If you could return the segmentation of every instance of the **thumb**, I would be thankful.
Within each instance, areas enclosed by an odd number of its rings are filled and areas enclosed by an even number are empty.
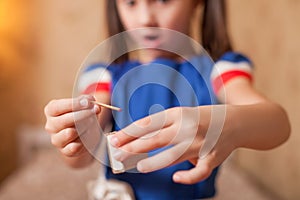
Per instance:
[[[186,184],[193,184],[201,181],[209,177],[215,167],[213,164],[212,159],[210,159],[207,157],[203,159],[198,159],[197,165],[193,168],[189,170],[185,170],[177,171],[177,172],[173,174],[173,181],[177,183]]]

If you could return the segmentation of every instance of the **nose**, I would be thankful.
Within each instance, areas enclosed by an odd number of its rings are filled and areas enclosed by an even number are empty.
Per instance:
[[[157,20],[155,14],[155,10],[150,6],[146,4],[145,4],[143,5],[142,5],[140,10],[139,11],[139,22],[142,27],[157,27],[158,25]]]

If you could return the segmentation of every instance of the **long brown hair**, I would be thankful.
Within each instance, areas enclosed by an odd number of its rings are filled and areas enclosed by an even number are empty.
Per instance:
[[[108,31],[108,36],[110,37],[114,35],[118,34],[124,31],[126,31],[125,30],[121,22],[119,14],[117,9],[116,0],[107,0],[106,3],[106,15]],[[122,37],[116,37],[112,42],[111,46],[115,47],[111,49],[113,58],[117,51],[121,51],[119,50],[123,48],[124,52],[127,52],[127,47],[125,39]],[[129,53],[124,53],[126,54],[122,55],[113,62],[117,63],[120,63],[129,60]]]
[[[209,53],[211,57],[215,60],[219,59],[225,52],[232,50],[232,49],[228,35],[226,23],[226,9],[225,0],[203,0],[204,4],[204,7],[202,23],[202,44],[205,50]],[[121,22],[120,17],[118,13],[116,4],[116,0],[106,0],[106,12],[108,31],[108,35],[109,37],[122,32],[125,30]],[[114,41],[114,45],[115,49],[126,48],[126,43],[121,37],[118,41]],[[116,62],[121,62],[125,61],[129,59],[129,55],[126,53],[116,60]]]
[[[226,9],[225,0],[204,0],[204,7],[202,25],[202,45],[214,60],[218,59],[226,52],[232,50],[227,30],[226,15]]]

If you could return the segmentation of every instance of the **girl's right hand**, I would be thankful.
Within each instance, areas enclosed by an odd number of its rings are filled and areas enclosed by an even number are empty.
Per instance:
[[[93,96],[89,95],[84,95],[76,98],[53,100],[48,103],[45,108],[44,111],[47,119],[45,127],[46,131],[51,135],[51,143],[66,157],[78,158],[82,155],[88,153],[87,147],[90,151],[91,149],[96,147],[100,139],[100,134],[97,134],[97,130],[99,133],[99,125],[98,121],[97,116],[100,112],[100,107],[91,102],[96,100]]]

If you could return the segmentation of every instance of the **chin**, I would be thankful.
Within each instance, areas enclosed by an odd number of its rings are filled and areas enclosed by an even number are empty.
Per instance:
[[[170,52],[158,49],[146,48],[148,49],[143,49],[140,53],[141,59],[145,62],[150,62],[158,58],[162,58],[177,59],[178,57],[179,56],[175,54]]]

